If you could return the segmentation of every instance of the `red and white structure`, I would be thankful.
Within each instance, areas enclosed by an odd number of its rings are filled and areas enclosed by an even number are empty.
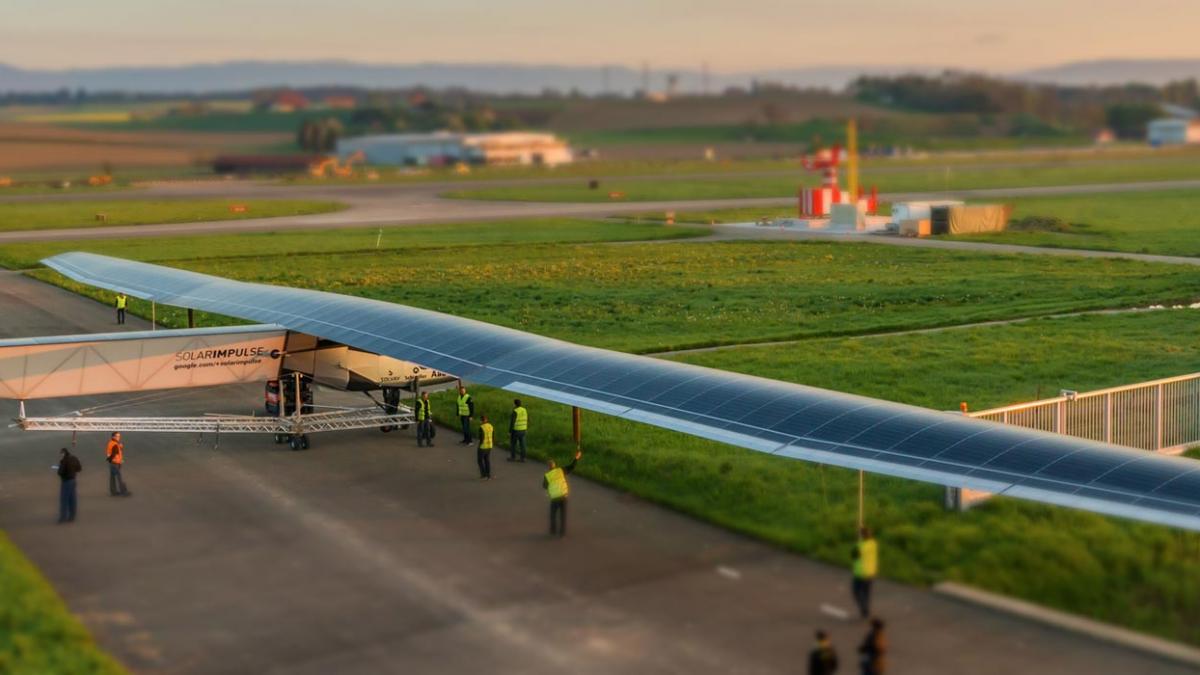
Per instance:
[[[798,197],[798,213],[800,218],[826,217],[830,215],[832,204],[863,202],[861,193],[852,197],[849,191],[840,189],[838,175],[840,164],[847,154],[840,146],[835,145],[831,148],[824,148],[802,158],[802,165],[806,170],[822,173],[822,182],[819,187],[811,188],[800,187]],[[872,187],[869,197],[865,200],[867,212],[873,214],[877,211],[877,191]]]

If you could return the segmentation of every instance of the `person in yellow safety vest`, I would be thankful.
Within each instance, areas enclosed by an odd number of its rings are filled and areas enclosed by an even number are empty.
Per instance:
[[[105,452],[107,460],[110,466],[110,479],[109,483],[110,495],[115,496],[130,496],[131,494],[124,482],[121,473],[123,462],[123,445],[120,432],[114,432],[107,444]]]
[[[125,324],[125,317],[127,305],[127,296],[123,293],[118,293],[115,302],[117,318],[117,323],[121,325]]]
[[[490,453],[494,446],[494,427],[489,421],[487,415],[480,415],[481,422],[479,430],[479,442],[477,448],[477,464],[479,468],[481,480],[491,480],[491,474]]]
[[[528,427],[528,411],[523,407],[520,399],[514,399],[513,403],[514,407],[510,417],[510,454],[507,461],[513,461],[526,462],[526,434]],[[519,458],[517,452],[518,445],[520,449]]]
[[[457,413],[460,420],[463,438],[460,444],[465,445],[472,444],[471,421],[474,416],[475,405],[473,399],[467,392],[466,388],[460,385],[458,389],[458,395],[456,403],[457,407]]]
[[[852,570],[853,574],[852,591],[861,616],[864,620],[870,616],[870,604],[872,585],[878,571],[878,547],[877,542],[869,528],[863,526],[859,532],[859,539],[852,552]]]
[[[429,397],[428,392],[422,392],[421,397],[417,400],[415,408],[415,414],[417,422],[417,435],[418,447],[432,447],[434,434],[431,404]]]
[[[550,502],[550,535],[564,537],[566,532],[567,500],[569,493],[569,487],[566,475],[572,472],[582,455],[582,451],[577,451],[571,463],[564,467],[558,467],[553,459],[548,459],[548,471],[544,474],[543,487],[547,492]]]

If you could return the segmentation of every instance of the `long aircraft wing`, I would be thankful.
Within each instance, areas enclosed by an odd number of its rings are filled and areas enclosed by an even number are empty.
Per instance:
[[[1200,531],[1200,463],[865,397],[579,345],[467,319],[391,303],[324,292],[241,282],[187,271],[75,251],[43,260],[47,266],[77,281],[169,305],[188,307],[286,328],[455,374],[465,380],[657,426],[770,454],[946,485],[969,488]]]

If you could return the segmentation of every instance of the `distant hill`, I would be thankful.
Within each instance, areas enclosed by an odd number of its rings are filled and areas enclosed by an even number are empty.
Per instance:
[[[333,85],[378,88],[424,86],[435,88],[461,87],[489,93],[537,93],[548,87],[565,92],[575,89],[588,94],[610,92],[627,94],[643,87],[642,71],[624,66],[569,66],[559,65],[422,63],[416,64],[369,64],[341,61],[284,62],[270,61],[240,61],[179,66],[113,67],[59,70],[27,70],[0,64],[0,91],[45,92],[66,89],[155,93],[208,93],[278,86],[307,87]],[[839,89],[863,72],[883,74],[923,69],[843,65],[704,76],[699,69],[653,69],[649,74],[650,90],[664,90],[668,72],[677,76],[679,91],[700,92],[706,83],[713,92],[729,86],[749,86],[754,79],[804,87]]]
[[[1076,62],[1032,70],[1014,75],[1013,79],[1026,81],[1070,85],[1116,85],[1136,82],[1157,85],[1161,85],[1168,82],[1193,78],[1200,79],[1200,59],[1155,59],[1143,60],[1114,59]]]
[[[174,94],[228,92],[275,86],[307,87],[344,86],[371,88],[402,88],[420,86],[439,88],[459,87],[489,93],[538,93],[547,87],[566,92],[575,89],[587,94],[608,92],[628,94],[643,87],[643,72],[626,66],[570,66],[562,65],[438,63],[394,64],[372,64],[333,60],[303,62],[267,61],[242,61],[176,66],[148,66],[50,70],[22,69],[0,63],[0,92],[52,92],[60,89]],[[844,64],[703,75],[699,69],[653,69],[649,74],[650,90],[665,90],[668,72],[677,76],[679,91],[700,92],[706,84],[713,93],[729,86],[748,87],[754,80],[801,87],[840,89],[859,75],[894,75],[909,72],[932,75],[942,68],[915,65],[875,66]],[[1011,79],[1062,84],[1117,84],[1134,81],[1155,84],[1190,77],[1200,77],[1200,59],[1190,60],[1116,60],[1079,62],[1010,74]]]

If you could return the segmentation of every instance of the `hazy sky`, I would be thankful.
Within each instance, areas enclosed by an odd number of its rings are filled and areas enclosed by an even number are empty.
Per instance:
[[[342,59],[370,62],[494,62],[612,64],[697,67],[706,60],[718,72],[837,64],[894,64],[966,67],[1000,72],[1094,58],[1183,58],[1200,56],[1200,0],[820,0],[443,0],[424,2],[391,0],[0,0],[0,63],[39,68],[192,63],[239,59]]]

